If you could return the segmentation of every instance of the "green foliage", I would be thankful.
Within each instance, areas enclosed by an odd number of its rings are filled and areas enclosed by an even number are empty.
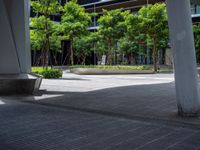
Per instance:
[[[52,31],[53,31],[50,37],[50,50],[54,52],[61,52],[61,44],[62,36],[60,34],[59,27],[60,29],[60,24],[58,24],[54,23],[52,27]]]
[[[167,18],[166,7],[164,3],[157,3],[153,5],[148,5],[147,7],[143,7],[139,10],[138,14],[138,18],[140,22],[140,27],[142,28],[141,32],[142,32],[149,35],[149,36],[153,38],[154,37],[158,38],[159,37],[165,35],[167,35]]]
[[[43,38],[43,34],[40,32],[36,32],[36,31],[31,29],[30,32],[31,47],[31,50],[36,50],[34,51],[39,50],[41,50],[43,46],[43,40],[44,42]]]
[[[93,42],[95,47],[95,52],[97,56],[98,58],[99,56],[99,61],[101,59],[102,55],[105,55],[108,51],[107,52],[108,46],[107,41],[105,41],[104,37],[98,32],[94,32],[92,35]]]
[[[60,12],[61,8],[57,0],[31,0],[31,4],[33,11],[37,13],[39,12],[40,14],[50,16],[48,15],[56,14],[59,10]]]
[[[98,21],[99,25],[99,29],[98,31],[100,35],[101,35],[104,40],[104,42],[107,42],[107,54],[109,57],[109,62],[107,62],[111,65],[112,64],[112,60],[114,48],[115,47],[117,42],[120,38],[124,36],[127,30],[127,26],[125,22],[126,18],[130,13],[130,11],[123,11],[120,9],[115,9],[117,10],[113,10],[109,11],[105,10],[102,12],[104,13],[103,16],[100,17]]]
[[[193,25],[194,37],[195,42],[195,46],[197,57],[197,62],[200,62],[200,24],[195,24],[197,25]]]
[[[74,65],[74,55],[85,65],[85,58],[95,52],[100,61],[103,55],[107,55],[107,64],[111,65],[119,53],[127,55],[132,54],[136,55],[140,54],[145,55],[141,50],[146,46],[153,50],[154,70],[157,71],[157,65],[156,67],[158,51],[160,49],[166,48],[168,43],[168,35],[167,18],[165,4],[161,3],[142,7],[137,14],[133,14],[129,11],[125,11],[121,9],[112,10],[110,11],[104,10],[102,15],[98,21],[99,27],[98,32],[91,33],[87,30],[91,22],[91,17],[98,15],[95,13],[86,13],[84,8],[77,4],[77,0],[72,0],[66,3],[64,7],[60,7],[57,0],[32,0],[31,5],[33,9],[38,15],[34,18],[31,19],[31,46],[32,50],[41,50],[43,55],[43,66],[48,66],[48,55],[49,51],[58,52],[61,50],[61,40],[68,40],[71,42],[70,51],[70,56],[71,64]],[[59,12],[62,11],[61,24],[55,24],[49,17]],[[200,42],[196,39],[196,49],[200,51]],[[198,26],[194,27],[197,39],[199,34]]]
[[[32,51],[33,50],[40,50],[44,47],[44,43],[46,35],[46,34],[50,34],[48,32],[50,31],[46,30],[45,29],[45,23],[47,22],[48,27],[51,27],[53,23],[52,22],[50,19],[47,19],[43,16],[38,16],[40,17],[31,18],[30,23],[32,28],[30,32],[31,44]]]
[[[61,78],[62,76],[62,71],[60,70],[50,69],[46,69],[48,70],[42,70],[44,71],[40,74],[45,78],[49,78],[47,79],[55,78],[53,79],[57,78]]]
[[[85,64],[86,58],[86,57],[91,55],[94,50],[95,43],[96,41],[96,36],[95,38],[96,33],[91,33],[93,32],[89,33],[86,35],[85,35],[75,38],[74,43],[74,48],[76,49],[75,54],[75,55],[77,58],[82,60],[82,64]]]
[[[41,75],[45,78],[52,79],[52,78],[56,79],[57,78],[61,78],[62,76],[62,70],[57,69],[53,69],[49,68],[45,69],[38,67],[33,67],[32,70],[32,72],[36,74]]]
[[[139,50],[139,46],[137,41],[131,40],[126,36],[126,37],[121,38],[119,41],[119,47],[120,51],[126,55],[130,54],[131,53],[139,53],[138,50]]]
[[[125,22],[127,25],[127,34],[128,38],[132,39],[130,40],[134,40],[138,39],[138,35],[139,37],[142,33],[141,28],[141,23],[140,25],[141,19],[140,20],[137,14],[129,14],[126,19]]]
[[[31,33],[31,46],[32,50],[41,50],[42,52],[42,63],[44,68],[44,65],[47,69],[49,60],[48,58],[49,52],[51,50],[55,51],[59,51],[61,46],[60,43],[60,38],[57,32],[58,32],[57,29],[59,25],[55,24],[50,18],[50,15],[52,15],[60,11],[60,7],[57,0],[32,0],[31,3],[32,8],[35,13],[40,14],[31,19],[31,28],[32,26]]]
[[[157,60],[158,50],[162,48],[166,48],[168,43],[168,34],[167,17],[166,8],[165,4],[161,3],[155,3],[157,4],[145,6],[140,9],[137,15],[130,15],[128,16],[126,21],[128,25],[128,27],[129,35],[132,39],[137,40],[137,37],[143,35],[143,38],[140,40],[150,41],[149,45],[153,50],[153,57],[154,67],[154,71],[157,72]]]
[[[85,12],[85,9],[81,6],[77,4],[75,0],[73,0],[67,3],[66,4],[63,9],[64,15],[63,13],[62,20],[62,31],[64,34],[69,36],[69,38],[75,37],[83,33],[83,32],[87,32],[87,28],[89,25],[91,21],[91,18],[89,14]]]
[[[72,69],[75,68],[91,68],[106,69],[115,69],[119,70],[117,69],[132,70],[152,70],[152,67],[148,65],[144,65],[130,66],[116,66],[102,65],[101,66],[99,65],[96,66],[92,65],[87,65],[89,66],[83,65],[77,65],[69,67]]]
[[[138,26],[141,34],[147,34],[150,39],[151,39],[152,43],[154,66],[154,71],[157,72],[157,60],[158,50],[161,48],[166,48],[168,43],[168,30],[167,17],[166,8],[165,4],[161,3],[157,3],[153,5],[148,5],[147,7],[143,7],[139,10],[137,19],[139,22]]]
[[[74,38],[82,35],[86,33],[87,33],[87,28],[88,28],[91,21],[91,16],[87,13],[86,13],[84,8],[82,6],[78,5],[76,0],[72,0],[72,1],[67,2],[63,9],[64,14],[63,15],[61,21],[61,30],[64,36],[69,38],[68,39],[71,41],[71,63],[73,66],[74,62],[74,53],[73,46]]]
[[[99,18],[98,22],[100,27],[99,30],[100,34],[103,35],[106,40],[116,40],[123,36],[127,29],[126,22],[125,24],[126,17],[131,13],[128,11],[124,11],[124,12],[120,9],[115,9],[117,10],[113,10],[109,11],[105,10],[104,9],[103,16]]]
[[[49,35],[50,45],[50,50],[60,50],[60,42],[58,33],[57,29],[59,25],[57,24],[56,24],[48,18],[45,18],[45,16],[38,16],[40,17],[31,18],[31,24],[32,28],[30,32],[31,42],[31,46],[32,50],[41,50],[41,49],[46,47],[45,43],[47,35]],[[47,30],[46,28],[47,25]]]

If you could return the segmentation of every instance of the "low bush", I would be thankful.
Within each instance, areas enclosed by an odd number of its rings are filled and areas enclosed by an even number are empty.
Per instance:
[[[58,69],[50,69],[52,68],[45,69],[38,67],[33,67],[32,70],[32,72],[36,74],[41,75],[45,78],[50,79],[55,79],[63,77],[62,76],[62,70]]]

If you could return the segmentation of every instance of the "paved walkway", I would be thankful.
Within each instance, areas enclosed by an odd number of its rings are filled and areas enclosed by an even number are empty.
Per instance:
[[[135,149],[158,150],[164,149],[185,150],[200,150],[200,118],[182,118],[177,116],[173,77],[171,74],[149,75],[132,75],[88,76],[81,76],[70,74],[65,74],[63,79],[55,80],[44,80],[40,91],[35,97],[0,97],[0,150],[43,150],[47,149],[56,150],[70,150],[74,149],[85,150],[131,150]]]

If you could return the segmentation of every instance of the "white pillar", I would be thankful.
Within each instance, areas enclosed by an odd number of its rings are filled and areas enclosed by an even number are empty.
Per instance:
[[[179,114],[185,116],[193,116],[198,114],[200,109],[199,89],[197,76],[196,61],[194,42],[194,38],[192,29],[192,25],[190,5],[190,0],[166,0],[167,6],[169,24],[170,34],[170,39],[173,52],[175,72],[175,77],[176,91],[178,110]]]
[[[29,0],[0,0],[0,94],[16,94],[21,93],[19,94],[33,93],[34,89],[40,86],[35,86],[37,79],[37,77],[30,75],[31,71],[31,57],[30,46],[29,23],[29,15],[30,13]]]

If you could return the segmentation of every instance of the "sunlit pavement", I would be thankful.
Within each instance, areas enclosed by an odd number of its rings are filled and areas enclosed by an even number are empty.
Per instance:
[[[102,89],[119,87],[128,86],[150,84],[169,83],[174,81],[174,75],[172,74],[165,74],[135,75],[77,75],[69,73],[65,73],[63,76],[63,79],[55,80],[44,80],[41,89],[46,89],[50,91],[78,92],[88,92],[98,90],[102,90]]]
[[[83,150],[122,150],[145,149],[159,150],[163,149],[186,150],[200,149],[200,118],[182,118],[177,115],[173,74],[143,75],[125,75],[81,76],[68,73],[65,73],[63,79],[53,80],[43,80],[41,91],[34,96],[0,97],[0,150],[41,150],[45,149],[58,150],[78,149]]]

